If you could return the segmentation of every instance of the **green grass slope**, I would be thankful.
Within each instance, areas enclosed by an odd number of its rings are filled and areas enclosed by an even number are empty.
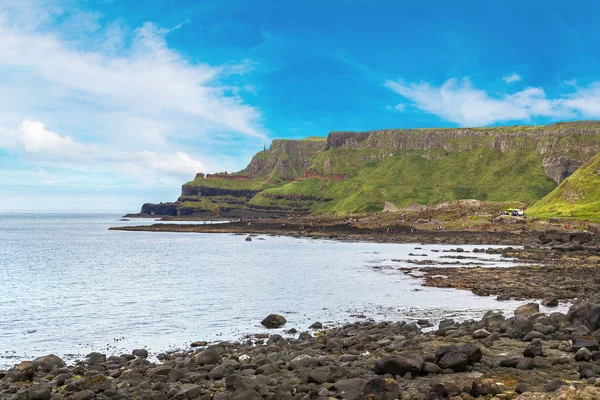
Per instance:
[[[401,208],[414,203],[430,205],[442,202],[469,198],[490,201],[518,201],[530,203],[556,188],[556,183],[546,176],[542,168],[540,156],[530,148],[523,147],[516,151],[505,153],[486,147],[481,147],[469,151],[448,153],[443,150],[425,151],[408,151],[387,158],[361,162],[361,158],[372,157],[356,151],[338,149],[328,154],[330,168],[334,174],[344,175],[343,179],[312,178],[288,183],[282,186],[265,190],[256,195],[248,205],[285,210],[288,203],[307,202],[304,206],[314,212],[334,213],[376,211],[381,211],[386,200]]]
[[[572,175],[563,181],[557,188],[537,202],[528,210],[528,214],[540,217],[572,217],[579,218],[600,219],[600,153],[598,153]]]

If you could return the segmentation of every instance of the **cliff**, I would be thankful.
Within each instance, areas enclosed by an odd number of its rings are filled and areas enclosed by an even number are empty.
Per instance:
[[[332,213],[381,211],[387,201],[401,208],[416,203],[429,205],[447,201],[470,198],[488,201],[519,201],[530,204],[552,192],[559,184],[600,151],[600,122],[582,121],[544,126],[521,126],[463,129],[412,129],[359,132],[332,132],[325,138],[313,137],[302,140],[274,140],[269,149],[256,154],[246,168],[238,173],[209,175],[198,174],[194,180],[183,185],[182,195],[176,203],[179,215],[201,215],[205,213],[228,215],[255,213]]]
[[[600,153],[593,157],[573,174],[565,179],[557,188],[536,203],[528,212],[529,214],[544,217],[568,217],[600,219]]]

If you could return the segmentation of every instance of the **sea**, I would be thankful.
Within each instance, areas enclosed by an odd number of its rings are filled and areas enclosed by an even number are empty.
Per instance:
[[[398,268],[414,266],[410,260],[429,260],[443,272],[449,261],[461,261],[467,265],[513,267],[515,261],[494,254],[472,253],[472,249],[497,246],[460,246],[464,251],[458,254],[456,246],[412,244],[378,244],[259,235],[246,242],[246,235],[187,233],[109,231],[108,227],[157,223],[154,219],[121,220],[123,213],[55,212],[0,212],[0,369],[10,367],[22,360],[54,353],[68,361],[79,359],[94,351],[118,355],[145,347],[154,356],[162,352],[186,349],[195,341],[245,340],[251,334],[266,332],[259,322],[270,313],[283,314],[288,322],[282,329],[269,331],[283,334],[292,327],[302,332],[317,320],[328,327],[363,320],[390,321],[428,319],[434,324],[445,318],[460,320],[480,317],[490,309],[510,312],[524,302],[511,301],[497,302],[494,297],[479,297],[468,291],[423,287],[418,274],[407,275]]]

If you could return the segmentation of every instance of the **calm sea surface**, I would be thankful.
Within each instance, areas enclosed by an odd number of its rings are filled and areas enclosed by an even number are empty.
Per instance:
[[[296,327],[300,332],[316,321],[330,324],[356,320],[360,314],[379,320],[406,320],[424,317],[436,322],[443,317],[465,318],[479,316],[489,309],[513,310],[519,302],[496,302],[493,298],[479,297],[465,291],[420,287],[421,282],[398,271],[399,266],[411,265],[397,260],[422,259],[455,261],[440,257],[454,254],[442,251],[452,248],[438,245],[349,243],[261,235],[250,242],[237,235],[107,231],[110,226],[150,224],[153,220],[117,221],[122,214],[80,213],[26,213],[0,212],[0,368],[12,365],[22,359],[53,353],[71,360],[93,351],[117,354],[141,347],[157,352],[184,347],[196,340],[241,339],[244,334],[265,331],[258,322],[269,313],[282,313],[289,319],[285,329]],[[482,265],[513,265],[493,255],[460,253],[487,259],[483,260],[464,259]],[[460,246],[470,251],[474,246]]]

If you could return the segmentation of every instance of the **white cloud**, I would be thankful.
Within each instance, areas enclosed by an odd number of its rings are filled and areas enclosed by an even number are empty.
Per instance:
[[[520,81],[522,78],[519,74],[515,73],[512,74],[504,77],[503,76],[503,80],[507,83],[512,83]]]
[[[120,20],[110,21],[100,14],[80,9],[77,1],[29,0],[2,0],[0,9],[0,148],[7,149],[24,170],[46,170],[53,174],[57,188],[84,185],[90,182],[117,182],[129,188],[153,188],[155,183],[167,184],[178,191],[183,179],[191,179],[196,172],[212,172],[241,169],[240,160],[232,160],[228,155],[232,142],[238,148],[260,148],[266,139],[260,110],[246,103],[242,95],[257,96],[255,87],[245,75],[250,74],[255,66],[252,60],[233,60],[222,65],[212,65],[196,59],[191,61],[168,44],[168,34],[174,30],[187,30],[188,20],[166,30],[148,21],[133,29]],[[39,174],[30,174],[25,177],[33,185],[45,179]],[[141,182],[137,187],[131,180]]]
[[[39,122],[34,122],[26,120],[22,122],[16,131],[10,135],[17,144],[22,146],[25,151],[31,153],[43,153],[57,157],[68,156],[73,156],[77,157],[86,152],[86,148],[76,142],[69,136],[62,137],[57,134],[46,129],[43,123]]]
[[[451,79],[438,87],[426,83],[406,84],[400,81],[386,81],[385,86],[413,102],[417,108],[463,126],[483,126],[501,122],[516,121],[527,121],[536,117],[543,117],[551,119],[588,118],[600,118],[600,82],[595,82],[584,88],[576,88],[575,92],[565,94],[556,98],[548,98],[544,90],[540,88],[531,87],[512,93],[506,93],[492,94],[474,87],[468,77],[461,80]]]
[[[178,174],[186,174],[191,176],[197,172],[206,170],[206,166],[201,162],[193,159],[186,153],[182,152],[178,152],[171,154],[160,155],[149,151],[145,151],[138,154],[139,158],[152,170]]]

